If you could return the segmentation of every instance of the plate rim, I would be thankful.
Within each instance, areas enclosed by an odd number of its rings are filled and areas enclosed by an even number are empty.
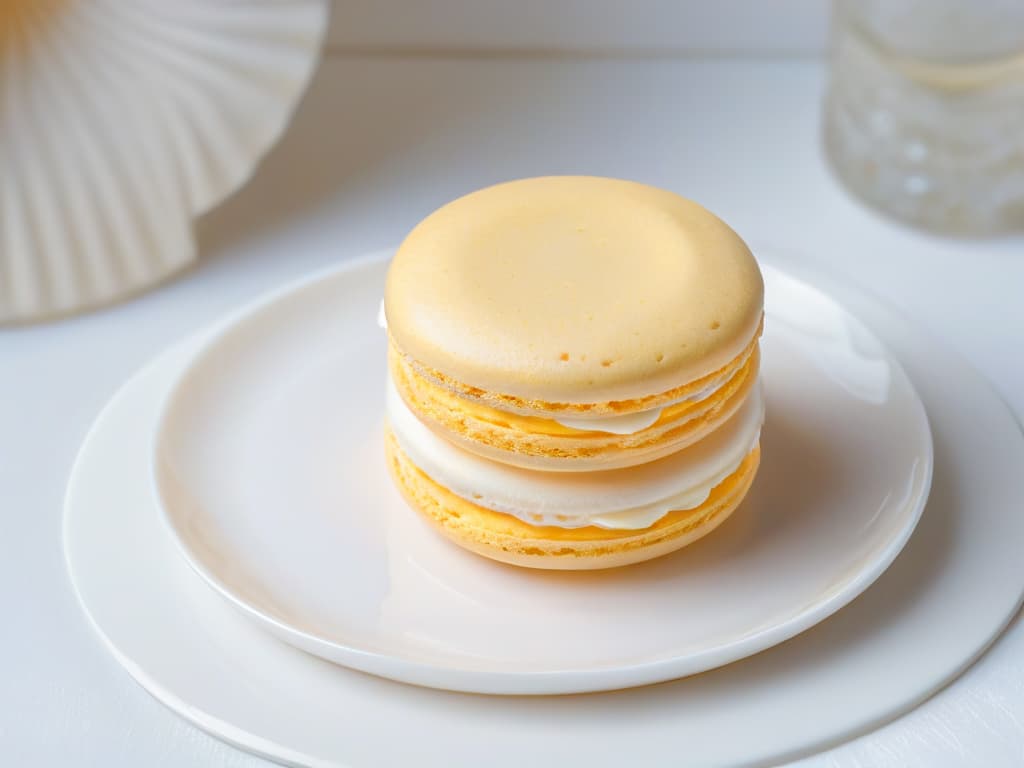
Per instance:
[[[254,318],[295,293],[325,281],[366,269],[377,268],[389,259],[395,250],[387,247],[313,271],[250,300],[199,334],[202,339],[175,379],[161,403],[149,444],[150,478],[163,527],[169,533],[177,552],[204,583],[244,616],[291,645],[327,661],[392,680],[448,691],[504,695],[557,695],[598,692],[641,686],[685,677],[717,668],[756,654],[788,640],[822,622],[862,594],[891,566],[916,529],[930,496],[934,467],[934,439],[924,402],[902,364],[880,337],[838,298],[802,275],[815,273],[785,259],[758,256],[760,264],[829,298],[877,344],[880,352],[913,397],[913,414],[925,453],[923,471],[904,525],[837,589],[780,622],[737,637],[724,644],[682,656],[669,655],[633,664],[536,671],[517,671],[482,669],[471,666],[445,666],[432,661],[354,646],[304,630],[248,602],[220,578],[189,547],[170,510],[161,475],[160,443],[176,403],[191,375],[244,322]]]

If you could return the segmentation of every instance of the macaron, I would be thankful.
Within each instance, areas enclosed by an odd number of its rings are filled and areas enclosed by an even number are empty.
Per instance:
[[[407,502],[444,535],[470,551],[514,565],[548,569],[596,569],[632,564],[679,549],[714,530],[741,504],[757,473],[765,405],[758,377],[764,289],[757,263],[742,240],[711,212],[670,192],[627,181],[589,177],[547,177],[510,182],[478,191],[444,206],[421,222],[404,241],[389,268],[381,320],[388,333],[386,457],[394,481]]]
[[[764,416],[764,402],[759,385],[727,421],[706,438],[669,456],[639,466],[590,472],[564,473],[522,468],[484,458],[440,437],[414,415],[392,384],[388,384],[386,454],[390,473],[406,501],[440,532],[460,546],[492,559],[524,567],[558,570],[602,569],[628,565],[675,551],[714,530],[740,505],[755,476],[760,460],[759,435]]]
[[[390,377],[401,401],[431,432],[473,454],[520,468],[565,472],[613,470],[652,462],[700,442],[736,414],[756,386],[763,312],[763,283],[757,263],[745,243],[729,226],[701,206],[673,193],[631,181],[583,176],[555,176],[512,181],[474,192],[440,208],[415,227],[398,249],[387,275],[384,300]]]

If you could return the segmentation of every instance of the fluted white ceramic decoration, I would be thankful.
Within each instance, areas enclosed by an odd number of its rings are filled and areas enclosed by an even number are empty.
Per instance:
[[[21,322],[99,305],[138,291],[183,268],[196,257],[192,220],[246,181],[263,154],[281,134],[316,64],[327,21],[327,0],[5,0],[0,3],[0,322]]]

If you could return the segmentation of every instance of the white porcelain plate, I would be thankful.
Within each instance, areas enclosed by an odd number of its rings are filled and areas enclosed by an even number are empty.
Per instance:
[[[281,638],[325,659],[386,677],[432,687],[485,693],[546,694],[609,690],[676,678],[732,662],[785,640],[827,617],[867,588],[893,560],[914,529],[929,491],[933,446],[923,407],[904,373],[867,329],[826,294],[775,269],[766,267],[767,315],[763,354],[768,411],[760,473],[746,503],[714,534],[672,556],[624,569],[585,573],[547,573],[501,565],[460,550],[427,528],[392,488],[381,454],[386,339],[375,323],[386,264],[378,260],[319,276],[266,301],[231,322],[204,346],[171,392],[155,444],[155,468],[163,510],[187,560],[219,592]]]
[[[161,517],[151,480],[149,452],[162,403],[214,330],[206,330],[169,351],[124,385],[95,421],[76,458],[67,489],[63,537],[70,577],[83,609],[114,658],[149,692],[187,720],[234,744],[291,765],[359,767],[386,765],[513,768],[621,767],[623,763],[693,767],[775,765],[879,726],[920,702],[965,669],[1016,612],[1024,586],[1024,516],[1017,514],[1024,491],[1024,438],[1009,409],[961,357],[849,284],[812,274],[814,285],[824,285],[881,335],[910,373],[928,410],[935,439],[934,486],[924,515],[903,552],[875,585],[845,609],[788,642],[723,668],[661,685],[588,695],[549,697],[485,696],[417,688],[358,673],[291,648],[232,609],[186,563]],[[934,719],[962,699],[969,704],[977,682],[967,681],[926,709],[816,761],[836,766],[874,765],[883,754],[894,764],[921,764],[922,735],[937,734],[932,752],[940,754],[945,731]]]

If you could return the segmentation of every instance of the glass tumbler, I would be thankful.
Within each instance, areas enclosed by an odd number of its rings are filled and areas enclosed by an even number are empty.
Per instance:
[[[830,76],[824,115],[825,151],[836,173],[855,194],[877,208],[917,226],[946,233],[981,234],[1024,229],[1024,0],[834,0]]]

